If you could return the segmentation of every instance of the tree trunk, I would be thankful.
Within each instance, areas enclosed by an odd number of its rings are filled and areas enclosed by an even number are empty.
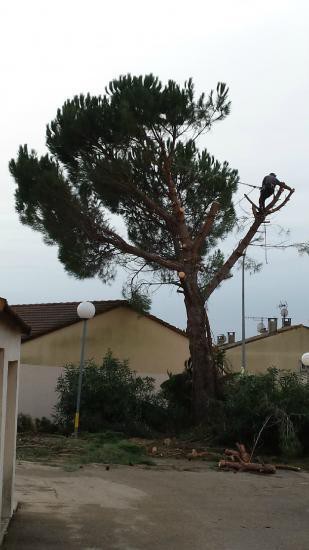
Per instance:
[[[209,404],[212,399],[216,397],[217,387],[217,375],[212,353],[211,344],[207,336],[207,329],[208,321],[203,299],[198,286],[196,272],[191,275],[186,274],[186,278],[183,284],[185,303],[187,314],[187,331],[192,364],[192,388],[193,414],[195,423],[199,424],[206,420],[209,408]]]

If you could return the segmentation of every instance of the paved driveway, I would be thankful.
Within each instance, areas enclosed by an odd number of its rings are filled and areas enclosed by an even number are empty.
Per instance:
[[[170,469],[143,469],[139,467],[116,467],[106,471],[103,466],[88,466],[76,472],[67,472],[58,468],[25,463],[18,466],[17,478],[18,498],[21,504],[11,525],[4,546],[4,550],[68,550],[72,549],[95,550],[214,550],[309,550],[309,474],[303,473],[281,472],[274,476],[264,477],[242,473],[218,472],[203,466],[195,471],[182,471]]]

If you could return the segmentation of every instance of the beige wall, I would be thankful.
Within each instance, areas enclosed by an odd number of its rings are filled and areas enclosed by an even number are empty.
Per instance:
[[[270,367],[274,367],[281,369],[295,371],[299,372],[300,360],[302,354],[309,351],[309,329],[302,327],[298,327],[294,329],[288,329],[272,336],[265,337],[246,344],[246,354],[248,371],[253,373],[264,372]],[[239,371],[241,363],[241,345],[226,350],[226,361],[233,371]]]
[[[157,374],[166,374],[167,370],[177,373],[183,370],[184,362],[189,356],[189,348],[187,338],[155,321],[140,315],[128,308],[119,307],[106,313],[96,316],[88,322],[88,327],[86,351],[86,358],[99,363],[109,348],[117,358],[130,360],[130,367],[139,372]],[[33,365],[56,366],[62,366],[67,363],[78,363],[80,354],[80,340],[82,328],[82,322],[72,325],[26,342],[22,346],[21,359],[22,363]]]
[[[115,357],[122,359],[129,359],[130,368],[134,370],[139,374],[155,377],[157,388],[166,379],[168,371],[175,373],[182,372],[185,360],[189,358],[189,347],[187,338],[151,319],[140,315],[128,308],[120,307],[97,316],[88,322],[88,328],[86,350],[86,359],[92,359],[99,364],[107,351],[111,349]],[[22,345],[21,358],[22,365],[21,370],[19,411],[34,417],[51,416],[56,400],[55,388],[58,377],[62,371],[61,367],[67,363],[79,364],[80,352],[80,340],[82,328],[82,322],[72,325],[26,342]]]
[[[24,414],[28,414],[34,418],[46,417],[51,418],[54,413],[54,407],[57,401],[57,395],[55,390],[58,378],[63,371],[63,367],[53,367],[37,366],[22,364],[20,370],[20,381],[19,404],[18,411]]]
[[[19,412],[30,415],[33,419],[44,417],[51,418],[55,411],[55,407],[57,400],[57,394],[55,390],[58,378],[64,370],[63,367],[50,367],[22,364],[20,371],[20,382],[19,403]],[[162,382],[166,380],[167,374],[145,373],[137,373],[142,376],[152,376],[155,380],[155,388],[159,389]]]
[[[5,529],[10,518],[13,512],[13,495],[15,472],[16,438],[17,424],[17,408],[18,394],[19,372],[20,344],[21,336],[20,331],[12,321],[8,318],[1,317],[0,322],[0,517],[0,544],[1,544]]]

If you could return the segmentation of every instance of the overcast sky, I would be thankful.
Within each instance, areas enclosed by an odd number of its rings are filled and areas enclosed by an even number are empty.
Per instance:
[[[203,144],[220,160],[227,160],[231,166],[238,169],[242,181],[258,185],[266,172],[275,171],[280,179],[296,188],[296,193],[283,211],[274,218],[268,237],[273,242],[281,238],[276,235],[276,224],[290,228],[290,242],[309,240],[308,227],[309,193],[308,185],[309,75],[309,9],[307,0],[251,0],[222,0],[218,2],[169,0],[150,2],[140,0],[105,2],[101,0],[10,1],[2,3],[0,43],[1,51],[1,130],[0,163],[1,199],[0,210],[1,244],[0,294],[12,304],[21,303],[91,299],[113,299],[121,297],[122,273],[110,287],[97,280],[78,281],[67,275],[57,259],[57,248],[44,245],[41,235],[21,225],[14,210],[14,184],[8,172],[8,160],[16,155],[19,144],[27,144],[41,153],[45,152],[45,127],[66,99],[80,93],[100,94],[111,79],[125,73],[142,74],[153,72],[165,82],[169,77],[181,82],[192,76],[198,92],[211,90],[218,81],[228,82],[232,104],[232,114],[203,138]],[[270,316],[279,314],[278,305],[281,299],[287,300],[293,322],[309,324],[309,257],[299,257],[294,250],[284,252],[269,251],[268,263],[258,275],[246,278],[247,316]],[[241,286],[240,271],[217,291],[210,300],[210,316],[214,334],[236,329],[239,338],[241,325],[240,308]],[[181,296],[164,288],[154,295],[152,313],[180,327],[185,328],[185,313]],[[247,319],[247,332],[254,335],[257,322]],[[263,260],[263,251],[255,248],[251,255]],[[234,235],[225,245],[226,250],[237,242]],[[248,188],[240,187],[237,201]]]

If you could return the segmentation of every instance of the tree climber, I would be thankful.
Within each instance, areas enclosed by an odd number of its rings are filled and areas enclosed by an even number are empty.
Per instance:
[[[261,210],[265,210],[265,200],[275,193],[275,187],[278,185],[280,188],[290,190],[292,189],[283,182],[280,182],[277,178],[276,174],[273,173],[273,172],[268,175],[264,177],[261,188],[260,196],[259,201],[259,206]]]

